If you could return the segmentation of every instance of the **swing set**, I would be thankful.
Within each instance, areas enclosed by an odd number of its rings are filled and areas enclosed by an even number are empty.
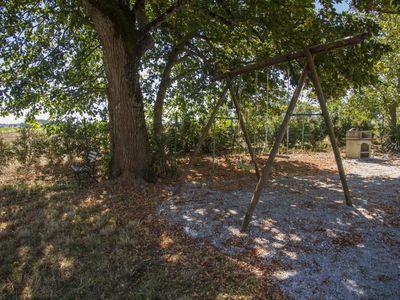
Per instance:
[[[211,131],[212,141],[212,148],[211,152],[212,156],[212,173],[211,177],[214,177],[215,166],[216,148],[216,144],[217,140],[215,134],[215,124],[217,120],[230,120],[230,125],[229,125],[231,133],[230,134],[232,143],[229,148],[230,153],[235,152],[235,146],[237,143],[237,132],[235,127],[234,129],[234,121],[240,121],[238,116],[232,116],[226,117],[216,116],[212,125]],[[254,152],[254,156],[256,156],[257,150],[261,150],[261,152],[265,152],[268,146],[267,137],[267,132],[268,128],[266,124],[265,130],[266,130],[265,144],[261,148],[257,141],[257,132],[255,129],[252,143],[250,142],[250,138],[247,134],[247,139],[246,143],[247,145],[251,144]],[[244,169],[248,170],[256,168],[255,167],[254,163],[243,162],[240,157],[237,162],[237,167],[240,169]],[[255,87],[255,99],[257,107],[255,111],[259,111],[258,82],[258,75],[256,72]],[[236,98],[237,104],[239,107],[241,97],[240,82],[237,87]],[[267,106],[268,104],[268,94],[267,96]],[[242,121],[243,126],[244,128],[244,121]],[[244,135],[245,139],[246,139],[246,134]],[[255,123],[257,124],[258,119]],[[226,157],[227,161],[229,159]]]
[[[292,112],[291,117],[296,117],[301,119],[301,149],[304,149],[305,147],[305,138],[306,124],[305,119],[306,117],[309,118],[317,116],[322,116],[322,114],[320,113],[293,113]],[[288,125],[287,134],[287,140],[289,144],[289,138],[290,136],[289,131],[289,127]],[[287,147],[286,151],[288,152],[288,144]]]
[[[290,118],[294,111],[299,97],[308,76],[309,76],[314,86],[323,117],[325,122],[332,147],[338,169],[346,203],[350,207],[352,203],[339,149],[328,110],[325,97],[322,90],[314,59],[315,55],[326,53],[342,48],[349,47],[362,43],[367,37],[368,33],[362,33],[329,43],[311,46],[283,55],[279,55],[237,68],[212,78],[216,81],[226,81],[224,88],[212,111],[207,123],[204,127],[188,163],[182,173],[177,183],[174,194],[179,193],[192,167],[202,145],[216,117],[218,111],[225,101],[225,95],[229,92],[236,111],[240,127],[243,133],[255,172],[258,181],[241,226],[241,231],[246,232],[262,192],[270,175],[274,160],[278,153],[280,145],[287,130]],[[255,159],[255,154],[244,122],[239,103],[237,94],[231,85],[234,78],[240,75],[259,70],[275,65],[288,62],[291,67],[291,60],[297,60],[299,59],[305,59],[305,65],[302,71],[300,78],[296,80],[297,84],[278,132],[269,155],[264,165],[260,171]],[[297,78],[293,70],[292,70],[293,78]]]
[[[234,149],[236,138],[236,133],[234,127],[233,122],[239,118],[235,117],[219,117],[219,116],[215,118],[212,128],[212,171],[211,180],[213,180],[215,172],[215,168],[216,148],[216,142],[217,140],[215,134],[216,131],[215,126],[215,121],[218,120],[229,120],[230,122],[230,130],[232,135],[233,133],[233,137],[231,140],[233,141],[229,148],[230,148],[229,151],[231,151]]]

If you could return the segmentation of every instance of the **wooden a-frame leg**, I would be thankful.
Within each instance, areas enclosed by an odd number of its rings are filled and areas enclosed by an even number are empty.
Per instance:
[[[231,80],[228,80],[221,95],[213,109],[211,114],[207,123],[203,128],[202,133],[196,145],[188,163],[185,168],[179,179],[175,189],[173,193],[175,195],[180,193],[183,184],[190,170],[193,166],[194,162],[203,143],[207,135],[219,109],[224,102],[226,98],[226,94],[231,84]]]
[[[293,112],[300,94],[305,82],[307,76],[308,70],[307,64],[302,72],[301,76],[292,98],[290,102],[286,113],[274,142],[274,144],[270,154],[261,172],[261,175],[253,194],[251,201],[246,213],[242,224],[241,231],[243,232],[247,231],[248,226],[255,209],[267,180],[271,171],[272,165],[275,158],[277,154],[282,140],[285,134],[291,115]]]
[[[352,206],[352,203],[350,195],[342,162],[339,147],[338,147],[333,127],[329,114],[326,102],[321,86],[320,82],[315,65],[313,57],[309,49],[305,50],[307,57],[307,62],[309,66],[311,78],[315,87],[321,109],[328,132],[338,169],[344,193],[345,199],[347,205]]]
[[[260,174],[259,169],[257,163],[255,159],[255,153],[253,148],[252,147],[250,139],[248,135],[247,128],[246,130],[245,124],[241,111],[238,99],[232,86],[229,89],[231,97],[235,107],[239,121],[240,126],[242,131],[244,135],[245,141],[247,145],[250,156],[253,164],[254,164],[256,176],[259,181],[260,178]]]

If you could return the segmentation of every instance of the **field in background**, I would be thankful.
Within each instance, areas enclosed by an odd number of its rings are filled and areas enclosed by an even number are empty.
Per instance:
[[[14,141],[18,136],[21,128],[15,128],[5,127],[1,127],[0,130],[0,139],[3,139],[5,142],[10,143]],[[40,128],[39,131],[42,131]]]
[[[0,127],[0,134],[5,133],[9,133],[18,132],[19,128],[5,127]]]
[[[14,141],[18,136],[19,132],[19,128],[0,128],[0,139],[3,139],[6,143],[10,143]]]

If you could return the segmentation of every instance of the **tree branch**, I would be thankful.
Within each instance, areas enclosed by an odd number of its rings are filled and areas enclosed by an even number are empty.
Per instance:
[[[175,82],[187,76],[188,75],[193,73],[197,71],[199,69],[195,68],[191,68],[193,69],[188,69],[187,71],[183,72],[182,73],[177,75],[174,77],[169,79],[169,81],[170,83]]]
[[[167,9],[167,10],[152,21],[150,22],[141,29],[144,33],[149,32],[155,28],[156,28],[163,24],[168,18],[171,15],[180,7],[180,1],[178,0],[178,1]]]
[[[210,16],[211,17],[217,20],[218,20],[224,24],[229,27],[234,25],[234,22],[231,20],[227,19],[220,15],[216,13],[215,13],[209,9],[206,9],[206,11]]]
[[[134,7],[134,11],[135,17],[137,21],[138,29],[144,27],[148,22],[145,12],[144,0],[136,0]]]

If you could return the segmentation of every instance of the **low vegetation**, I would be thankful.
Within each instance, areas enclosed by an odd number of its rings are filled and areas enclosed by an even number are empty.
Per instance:
[[[0,127],[0,134],[7,133],[11,133],[18,132],[19,128],[13,127]]]

